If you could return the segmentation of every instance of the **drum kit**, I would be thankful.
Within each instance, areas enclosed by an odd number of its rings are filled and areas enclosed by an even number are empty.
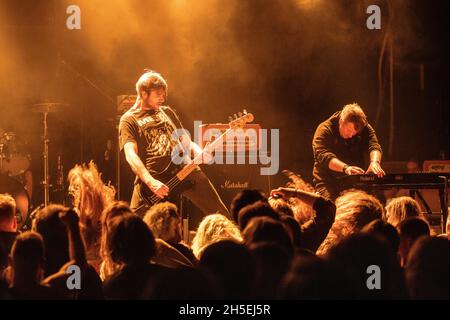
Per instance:
[[[14,197],[16,201],[16,215],[19,229],[24,230],[30,227],[30,198],[25,186],[25,182],[23,178],[24,174],[30,169],[31,161],[30,155],[27,151],[27,142],[15,132],[5,132],[0,128],[0,193],[7,193]],[[44,206],[48,205],[49,201],[49,190],[50,186],[49,179],[49,150],[48,146],[50,141],[48,135],[48,114],[59,111],[67,104],[59,103],[42,103],[30,106],[30,112],[39,113],[43,115],[43,162],[44,172],[42,184],[44,191]]]
[[[23,185],[20,178],[30,167],[30,156],[27,154],[25,141],[16,134],[12,132],[5,132],[0,135],[0,193],[7,193],[13,196],[16,201],[18,226],[21,227],[25,222],[27,218],[30,204],[29,194]]]

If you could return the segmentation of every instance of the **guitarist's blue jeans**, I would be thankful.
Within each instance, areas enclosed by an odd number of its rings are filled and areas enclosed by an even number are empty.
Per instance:
[[[200,170],[195,170],[183,181],[179,188],[177,188],[171,192],[168,200],[175,199],[179,199],[181,194],[182,195],[187,198],[202,211],[205,216],[214,213],[221,213],[230,218],[229,211],[221,199],[215,188],[205,174]],[[130,206],[133,211],[140,216],[143,217],[150,207],[140,196],[139,187],[140,189],[140,184],[135,184]]]

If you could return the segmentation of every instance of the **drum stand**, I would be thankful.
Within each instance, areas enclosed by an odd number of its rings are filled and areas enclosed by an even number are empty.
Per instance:
[[[49,113],[53,112],[62,111],[62,107],[68,106],[67,104],[59,103],[53,103],[48,102],[44,103],[36,104],[32,106],[31,111],[37,113],[43,113],[43,125],[44,129],[43,136],[44,151],[43,149],[44,171],[44,175],[43,180],[41,183],[44,188],[44,204],[46,207],[49,203],[49,190],[50,186],[49,171],[49,143],[50,141],[48,135],[48,123],[47,119]]]
[[[49,151],[48,144],[49,146],[48,129],[47,120],[48,112],[44,112],[44,118],[43,122],[44,126],[44,132],[43,136],[44,148],[43,154],[44,164],[44,176],[42,184],[44,187],[44,206],[47,206],[49,202]]]
[[[4,144],[2,143],[0,143],[0,173],[2,172],[3,168],[3,162],[4,156],[3,152]]]

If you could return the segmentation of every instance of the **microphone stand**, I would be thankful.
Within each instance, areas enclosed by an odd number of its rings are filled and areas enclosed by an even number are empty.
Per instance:
[[[49,146],[48,128],[48,124],[47,120],[48,112],[44,112],[44,118],[43,122],[44,126],[44,132],[43,136],[44,146],[44,150],[43,154],[44,160],[44,180],[42,183],[44,186],[44,204],[45,208],[48,205],[49,201],[49,186],[50,188],[49,181],[49,151],[48,144]]]
[[[69,64],[64,60],[59,61],[62,65],[66,66],[68,70],[91,86],[93,88],[101,95],[107,99],[111,105],[114,105],[114,107],[118,107],[116,105],[116,101],[107,93],[90,80],[89,78],[77,71],[74,67]],[[119,138],[121,137],[118,137],[117,142],[117,166],[116,171],[117,169],[117,190],[116,195],[120,200],[120,149],[119,147],[120,143]],[[117,124],[117,132],[118,130],[118,122]]]

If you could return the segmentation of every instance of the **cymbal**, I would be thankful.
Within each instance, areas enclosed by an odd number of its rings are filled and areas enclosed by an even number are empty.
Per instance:
[[[8,135],[8,133],[1,130],[0,131],[0,145],[4,145],[7,144],[11,137],[11,135]]]
[[[31,110],[31,112],[42,113],[50,113],[59,111],[63,108],[67,106],[68,106],[68,104],[62,103],[39,103],[41,104],[36,104],[32,105]]]

